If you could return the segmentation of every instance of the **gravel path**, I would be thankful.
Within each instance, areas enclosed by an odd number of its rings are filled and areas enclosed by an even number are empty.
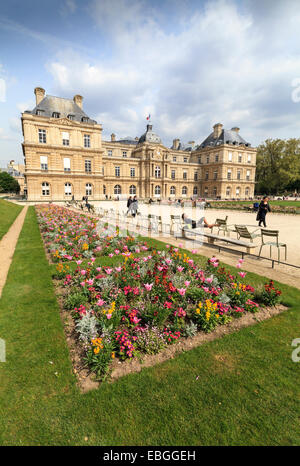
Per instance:
[[[15,249],[24,221],[27,212],[28,206],[25,206],[22,210],[6,234],[5,234],[0,242],[0,259],[1,257],[0,266],[0,298],[1,296],[3,287],[4,287],[9,269],[13,256]]]

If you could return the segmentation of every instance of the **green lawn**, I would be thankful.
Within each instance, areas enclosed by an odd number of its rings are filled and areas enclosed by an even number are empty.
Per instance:
[[[300,312],[300,291],[282,284],[284,303],[291,307],[288,311],[269,320],[194,349],[162,364],[125,377],[112,384],[104,382],[99,389],[83,395],[78,391],[72,371],[51,278],[53,266],[47,264],[34,211],[30,206],[18,243],[0,303],[0,336],[7,341],[7,363],[0,363],[0,445],[250,445],[294,445],[300,443],[299,422],[299,365],[291,361],[291,341],[299,336]],[[260,279],[256,275],[248,273],[249,281],[256,284]]]
[[[245,205],[253,206],[253,202],[257,201],[256,200],[255,197],[253,201],[212,201],[209,203],[213,206],[215,203],[219,205],[220,204],[224,205],[224,207],[225,207],[233,206],[232,207],[239,205]],[[274,200],[276,201],[268,201],[271,206],[291,207],[300,208],[300,202],[299,200],[295,201],[291,200],[281,201]]]
[[[0,199],[0,240],[8,230],[20,212],[23,208],[23,206],[18,205],[11,202],[6,201],[2,199]]]

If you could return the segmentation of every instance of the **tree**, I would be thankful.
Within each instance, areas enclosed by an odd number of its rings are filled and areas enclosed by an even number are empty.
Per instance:
[[[300,139],[293,138],[288,140],[274,139],[276,140],[269,139],[259,146],[257,150],[256,185],[256,192],[260,194],[276,194],[285,192],[287,190],[294,190],[292,186],[299,186],[300,182]]]
[[[0,173],[0,192],[10,192],[19,193],[20,189],[20,186],[17,180],[8,173],[4,171]]]

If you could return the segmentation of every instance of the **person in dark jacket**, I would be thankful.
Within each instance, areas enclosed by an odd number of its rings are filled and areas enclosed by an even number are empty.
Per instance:
[[[261,223],[263,223],[264,227],[267,227],[266,222],[266,214],[271,211],[268,201],[269,200],[267,196],[264,196],[262,201],[260,202],[257,215],[256,220],[259,221],[259,225],[257,226],[261,227]]]
[[[126,215],[128,215],[128,213],[129,213],[131,209],[131,205],[133,201],[131,196],[130,195],[127,201],[127,210]]]

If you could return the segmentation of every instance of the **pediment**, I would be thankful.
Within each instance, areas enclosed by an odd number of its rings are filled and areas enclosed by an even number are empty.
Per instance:
[[[74,124],[78,124],[79,123],[74,120],[70,120],[67,118],[52,118],[52,121],[56,123],[57,125],[74,126]]]

